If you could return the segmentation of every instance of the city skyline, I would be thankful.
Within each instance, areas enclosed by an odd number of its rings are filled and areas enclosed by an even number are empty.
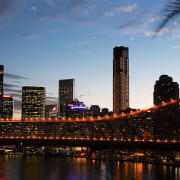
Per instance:
[[[102,108],[106,107],[112,110],[113,92],[113,48],[116,46],[124,46],[129,48],[129,100],[130,108],[145,108],[153,105],[153,90],[155,82],[161,74],[166,74],[172,77],[175,82],[180,82],[178,66],[180,66],[179,39],[180,35],[178,25],[178,21],[174,21],[172,28],[166,27],[161,31],[156,34],[153,29],[159,17],[158,13],[166,1],[162,0],[149,2],[141,0],[130,0],[110,1],[106,0],[96,1],[75,1],[71,0],[63,2],[55,0],[50,0],[40,1],[32,0],[23,2],[18,0],[12,1],[0,1],[0,19],[1,23],[0,28],[0,61],[4,68],[4,94],[12,95],[15,103],[15,108],[14,117],[21,117],[21,99],[22,87],[27,85],[40,86],[46,87],[48,104],[53,104],[58,102],[58,81],[61,79],[75,79],[76,83],[76,92],[75,97],[86,104],[89,107],[94,104],[98,104]],[[158,35],[154,38],[154,34]]]

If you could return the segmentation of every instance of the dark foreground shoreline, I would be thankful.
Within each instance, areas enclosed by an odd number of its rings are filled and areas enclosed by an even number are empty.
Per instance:
[[[9,157],[18,156],[24,156],[22,157],[29,156],[42,156],[47,157],[68,158],[75,158],[84,159],[88,159],[92,161],[102,161],[117,162],[115,161],[124,162],[141,163],[147,164],[162,165],[171,166],[180,167],[180,161],[172,160],[152,160],[144,158],[143,159],[138,157],[131,157],[127,156],[123,158],[121,157],[117,158],[109,157],[104,158],[100,157],[92,157],[80,156],[74,155],[56,154],[49,154],[51,153],[45,154],[31,153],[15,152],[11,152],[9,153],[0,153],[0,155]]]

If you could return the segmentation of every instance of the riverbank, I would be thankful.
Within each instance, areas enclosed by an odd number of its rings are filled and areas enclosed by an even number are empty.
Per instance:
[[[65,157],[69,158],[70,157],[74,158],[89,159],[92,161],[105,161],[103,162],[110,161],[128,162],[139,163],[149,164],[160,165],[173,166],[180,167],[180,161],[163,159],[155,159],[148,157],[140,157],[129,155],[124,156],[112,157],[112,155],[109,155],[109,157],[105,156],[107,157],[100,156],[102,157],[90,157],[86,156],[86,153],[82,152],[75,153],[68,155],[64,152],[64,151],[60,153],[51,152],[44,153],[40,153],[33,151],[24,152],[16,151],[0,151],[0,154],[6,156],[35,156],[54,157]]]

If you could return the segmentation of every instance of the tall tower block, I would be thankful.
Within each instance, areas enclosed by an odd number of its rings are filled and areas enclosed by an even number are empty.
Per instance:
[[[119,47],[115,47],[113,50],[113,112],[117,114],[118,114],[122,111],[127,109],[129,106],[129,63],[128,48],[126,47],[121,46]]]
[[[4,67],[3,65],[0,65],[0,118],[4,117],[3,116],[3,81]]]
[[[44,118],[45,116],[45,97],[46,93],[45,91],[45,87],[37,86],[23,86],[22,89],[22,120],[26,119],[27,118]]]
[[[73,79],[62,79],[64,80],[59,80],[59,116],[61,117],[65,117],[66,115],[66,111],[67,105],[68,103],[73,101],[75,96],[75,80]]]

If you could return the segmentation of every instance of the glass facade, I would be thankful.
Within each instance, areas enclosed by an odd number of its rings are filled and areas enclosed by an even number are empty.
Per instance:
[[[44,118],[45,116],[45,87],[31,86],[24,86],[22,89],[22,118],[23,120],[27,118]]]
[[[4,117],[3,116],[3,81],[4,67],[3,65],[0,65],[0,118]]]
[[[14,104],[12,96],[8,95],[3,95],[3,118],[5,118],[12,119],[13,117],[13,104]]]
[[[128,52],[128,48],[126,47],[121,46],[119,47],[115,47],[113,50],[113,112],[117,114],[119,114],[122,110],[126,110],[129,106],[129,63]]]
[[[59,113],[60,117],[65,117],[66,115],[66,108],[68,103],[73,101],[74,100],[75,92],[75,80],[73,79],[66,79],[64,80],[59,80]]]

